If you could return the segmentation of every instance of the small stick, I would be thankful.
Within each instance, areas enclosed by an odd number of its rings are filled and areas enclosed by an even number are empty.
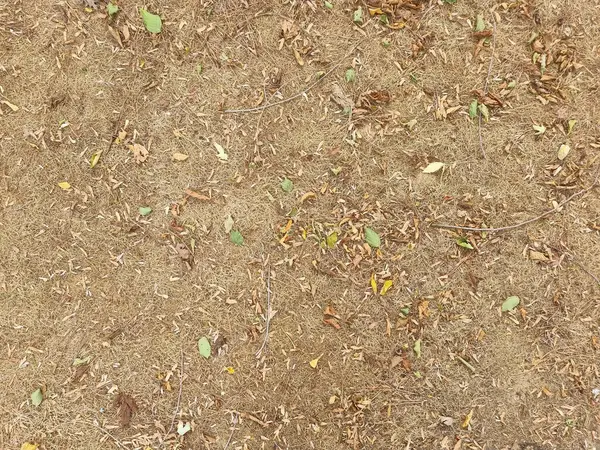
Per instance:
[[[127,447],[122,444],[120,440],[99,425],[92,421],[91,423],[102,432],[113,440],[118,448],[122,448],[126,449]]]
[[[476,371],[475,367],[461,357],[457,355],[457,359],[469,369],[474,373],[476,373]]]
[[[586,193],[595,187],[598,183],[598,175],[600,175],[600,166],[593,183],[588,187],[573,194],[561,203],[555,208],[547,211],[535,217],[519,223],[505,227],[493,228],[484,228],[472,227],[458,226],[443,224],[431,224],[433,228],[450,229],[477,232],[499,232],[513,230],[537,221],[543,218],[559,211],[561,207],[568,203],[575,198]]]
[[[493,25],[493,29],[491,49],[491,55],[487,75],[485,80],[484,89],[484,96],[488,91],[489,78],[490,78],[493,65],[495,50],[496,28],[496,24],[495,17],[492,11]],[[481,110],[479,110],[478,121],[478,126],[479,142],[480,150],[484,159],[486,158],[485,150],[483,144],[483,139],[481,130],[482,128],[482,115]]]
[[[235,426],[237,425],[238,419],[237,413],[234,413],[232,419],[232,424],[233,424],[231,432],[227,441],[224,447],[224,450],[227,450],[231,442],[233,435],[235,431]]]
[[[176,418],[180,408],[182,391],[182,387],[184,372],[184,356],[183,349],[181,349],[181,359],[180,368],[179,385],[179,389],[177,403],[175,413],[174,413],[170,427],[164,438],[165,440],[168,435],[172,432]]]
[[[257,107],[244,109],[233,109],[225,110],[222,112],[226,114],[243,113],[248,113],[260,111],[276,106],[287,103],[300,97],[307,93],[318,84],[322,81],[329,75],[338,67],[342,64],[347,55],[351,53],[360,45],[362,41],[357,44],[348,52],[330,69],[326,73],[311,84],[306,88],[298,93],[288,98],[272,103],[268,103]]]
[[[270,265],[267,270],[268,270],[267,275],[267,306],[266,323],[266,327],[263,342],[260,348],[256,353],[256,356],[259,357],[266,346],[269,338],[269,333],[271,313],[271,299],[270,276]]]

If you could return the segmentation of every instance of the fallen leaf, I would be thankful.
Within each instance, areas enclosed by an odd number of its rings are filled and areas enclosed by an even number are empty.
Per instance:
[[[485,22],[482,14],[478,14],[476,20],[475,32],[480,32],[484,31],[485,27]]]
[[[454,419],[451,417],[444,416],[440,416],[439,419],[440,423],[447,426],[453,426],[454,422]]]
[[[69,183],[65,181],[63,182],[59,182],[58,185],[61,189],[65,190],[69,190],[71,187],[70,183]]]
[[[417,358],[420,358],[421,356],[421,341],[420,339],[416,341],[415,341],[413,349]]]
[[[372,248],[379,248],[381,243],[380,241],[380,237],[375,231],[370,228],[366,227],[364,231],[365,233],[365,239],[367,243]]]
[[[568,121],[568,128],[567,135],[571,135],[572,132],[574,127],[577,122],[578,121],[573,119]]]
[[[345,78],[346,82],[351,83],[349,82],[354,82],[356,78],[356,74],[355,69],[351,68],[350,68],[346,70],[345,74]]]
[[[132,145],[128,145],[129,150],[133,152],[136,163],[141,164],[141,163],[146,161],[148,157],[149,152],[148,151],[143,145],[136,143]]]
[[[562,144],[559,148],[557,156],[559,160],[563,160],[566,158],[570,151],[570,146],[566,144]]]
[[[477,115],[478,102],[477,99],[473,99],[469,107],[469,117],[472,119],[474,119]]]
[[[239,231],[235,230],[232,230],[230,234],[230,239],[235,245],[242,246],[244,242],[244,239],[242,235]]]
[[[230,233],[233,227],[234,223],[234,221],[231,215],[227,215],[229,216],[225,219],[224,224],[225,231],[226,233]]]
[[[127,427],[130,423],[133,415],[138,411],[138,407],[136,403],[134,398],[130,395],[119,392],[115,400],[115,404],[118,409],[119,419],[120,425],[123,427]]]
[[[334,249],[336,242],[337,244],[338,236],[337,232],[333,232],[327,236],[326,241],[327,247],[332,249],[333,247]]]
[[[304,61],[301,55],[298,50],[294,48],[293,51],[294,56],[297,62],[301,67],[304,66]]]
[[[334,7],[333,4],[325,0],[324,2],[324,6],[329,9],[331,10]]]
[[[31,393],[31,399],[33,406],[38,406],[42,403],[43,399],[43,394],[41,388],[37,388],[34,392]]]
[[[73,364],[74,367],[76,367],[87,364],[92,360],[91,356],[87,356],[86,358],[75,358]]]
[[[233,375],[235,373],[235,369],[233,367],[229,366],[227,367],[225,367],[225,370],[229,373],[227,374]]]
[[[319,361],[323,355],[322,353],[320,356],[310,361],[309,364],[313,369],[316,369],[317,366]]]
[[[472,409],[465,418],[462,424],[462,428],[468,428],[472,419],[472,418],[474,411],[473,409]]]
[[[146,216],[152,213],[152,211],[153,211],[151,207],[139,207],[139,214],[142,216]]]
[[[228,155],[225,151],[223,147],[219,144],[215,142],[213,144],[217,151],[218,152],[217,157],[222,160],[228,160]]]
[[[323,319],[324,324],[329,325],[336,329],[340,329],[341,327],[337,319],[333,318],[325,318],[327,319]]]
[[[191,426],[189,422],[186,422],[184,426],[183,422],[179,421],[177,428],[177,433],[181,436],[185,435],[185,434],[191,430]]]
[[[142,18],[145,28],[151,33],[157,34],[161,32],[162,28],[162,21],[160,16],[153,14],[149,12],[144,8],[140,8],[140,14]]]
[[[536,131],[535,135],[536,134],[538,136],[543,135],[546,131],[546,127],[542,125],[534,125],[532,126],[535,132]]]
[[[478,107],[486,123],[487,122],[489,121],[489,111],[488,107],[485,104],[481,103],[483,104],[479,104]]]
[[[382,290],[381,288],[380,295],[383,296],[384,296],[393,285],[393,281],[391,280],[386,280],[383,285]]]
[[[210,343],[207,338],[203,336],[198,341],[198,347],[200,355],[207,359],[210,357],[211,353],[211,347]]]
[[[441,162],[437,161],[439,162],[433,162],[428,165],[424,170],[423,168],[423,173],[427,173],[428,174],[434,173],[445,167],[445,163]]]
[[[531,250],[529,254],[531,260],[538,261],[547,261],[549,260],[547,256],[544,253],[536,251]]]
[[[177,152],[172,155],[172,160],[175,161],[179,161],[179,162],[187,160],[189,157],[190,156],[182,153],[180,153]]]
[[[90,168],[94,168],[96,166],[99,161],[102,154],[102,150],[98,152],[94,153],[90,159]]]
[[[363,23],[363,11],[361,6],[360,6],[354,11],[353,16],[353,22],[358,23]]]
[[[190,197],[192,197],[198,200],[204,201],[208,201],[211,200],[210,197],[206,196],[207,195],[200,194],[188,188],[185,190],[185,194]]]
[[[107,11],[110,17],[111,16],[115,14],[119,11],[119,7],[118,6],[114,4],[109,2],[107,5]]]
[[[301,197],[300,202],[301,204],[305,202],[307,200],[312,198],[316,198],[316,194],[313,192],[307,192]]]
[[[503,303],[501,307],[501,311],[504,312],[511,311],[515,308],[520,304],[520,300],[519,297],[515,296],[509,296]]]
[[[429,309],[429,302],[428,300],[424,300],[418,304],[418,311],[419,319],[427,318],[430,314]]]
[[[283,191],[288,192],[288,193],[292,191],[294,187],[293,182],[286,177],[281,183],[281,187]]]
[[[29,442],[24,442],[26,443],[23,443],[20,450],[37,450],[38,448],[38,444],[34,444]]]
[[[461,246],[461,247],[473,250],[473,247],[465,237],[459,237],[456,241],[457,245]]]
[[[175,247],[175,249],[178,255],[182,260],[190,262],[191,256],[192,256],[190,251],[187,246],[183,243],[178,243]]]
[[[374,294],[376,294],[378,290],[377,284],[374,273],[372,273],[370,280],[370,284]]]

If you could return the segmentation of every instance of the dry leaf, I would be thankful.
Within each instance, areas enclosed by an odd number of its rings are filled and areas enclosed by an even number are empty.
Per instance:
[[[207,201],[211,200],[210,197],[206,196],[207,195],[200,194],[188,188],[188,189],[185,190],[185,193],[188,197],[192,197],[199,200],[203,201]]]
[[[462,424],[462,428],[468,428],[472,419],[472,418],[474,411],[473,409],[472,409],[465,418]]]
[[[228,216],[224,222],[224,224],[225,232],[229,234],[231,231],[233,227],[234,223],[234,221],[231,215],[228,215]]]
[[[370,285],[372,289],[374,294],[376,294],[378,290],[377,283],[375,278],[375,274],[373,273],[371,276],[370,281]]]
[[[188,159],[189,157],[189,155],[184,154],[176,152],[172,156],[172,160],[175,161],[184,161]]]
[[[63,181],[64,182],[59,182],[58,185],[61,189],[65,190],[69,190],[71,187],[70,183]]]
[[[149,153],[147,149],[143,146],[140,144],[136,143],[132,145],[129,145],[128,148],[133,152],[136,163],[141,164],[141,163],[146,161]]]
[[[132,416],[138,411],[138,407],[133,397],[127,394],[120,392],[115,400],[115,405],[118,409],[119,420],[121,427],[127,427],[131,422]]]
[[[566,158],[570,151],[570,146],[566,144],[562,144],[559,148],[557,156],[559,160],[563,160]]]
[[[300,202],[301,204],[305,202],[307,200],[312,198],[316,198],[316,194],[313,192],[307,192],[301,197]]]
[[[446,165],[442,162],[433,162],[428,165],[423,171],[423,173],[428,173],[428,174],[437,172],[438,171],[444,167]]]
[[[185,261],[189,261],[191,257],[191,253],[187,246],[186,245],[182,243],[178,243],[175,248],[176,251],[178,255],[181,259]]]
[[[325,318],[327,319],[323,319],[324,324],[329,325],[336,329],[340,329],[341,327],[341,326],[336,318]]]
[[[548,257],[542,253],[540,252],[531,250],[530,253],[530,259],[536,261],[548,261]]]
[[[380,295],[383,296],[384,296],[393,285],[393,281],[391,280],[386,280],[383,285],[382,290],[381,288]]]

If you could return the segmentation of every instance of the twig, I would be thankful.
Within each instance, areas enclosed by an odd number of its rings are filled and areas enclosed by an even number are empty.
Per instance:
[[[270,265],[267,269],[267,304],[266,323],[266,327],[264,335],[263,343],[259,349],[256,353],[256,356],[259,357],[266,346],[269,338],[269,333],[271,314],[271,299],[270,276],[270,270],[271,272]]]
[[[484,89],[484,96],[488,91],[489,78],[490,78],[493,65],[495,50],[496,28],[496,23],[494,15],[492,11],[493,25],[493,30],[491,48],[491,55],[487,75],[485,80]],[[486,158],[485,150],[483,145],[482,128],[482,113],[479,109],[478,122],[478,126],[479,142],[480,150],[484,159]]]
[[[231,442],[233,435],[235,431],[235,426],[236,426],[238,422],[238,418],[237,413],[233,413],[232,416],[232,424],[233,424],[231,432],[227,441],[224,447],[224,450],[227,450]]]
[[[170,427],[164,438],[165,439],[173,430],[176,417],[180,409],[181,402],[182,388],[184,373],[184,356],[183,349],[181,349],[181,359],[180,368],[179,385],[179,389],[177,403]]]
[[[474,373],[476,373],[476,371],[475,367],[461,357],[457,355],[457,359],[469,369]]]
[[[499,232],[513,230],[537,221],[543,218],[559,211],[561,207],[565,205],[575,198],[586,193],[598,185],[598,177],[600,174],[600,166],[594,181],[590,186],[575,193],[559,204],[557,207],[547,211],[535,217],[519,223],[505,227],[493,228],[484,228],[472,227],[458,226],[443,224],[431,224],[433,228],[450,229],[477,232]]]
[[[323,75],[303,90],[296,94],[288,98],[272,103],[267,103],[263,105],[252,108],[243,109],[232,109],[221,111],[226,114],[243,113],[248,113],[260,111],[276,106],[287,103],[300,97],[307,93],[318,84],[322,81],[329,75],[338,67],[343,63],[344,59],[358,47],[362,41],[357,44],[349,51],[330,69]]]
[[[123,443],[122,445],[121,441],[109,432],[93,421],[91,421],[92,424],[107,436],[111,438],[115,443],[115,444],[118,448],[122,448],[126,449],[127,448]]]

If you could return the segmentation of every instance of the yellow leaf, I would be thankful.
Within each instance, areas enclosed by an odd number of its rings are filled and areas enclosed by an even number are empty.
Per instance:
[[[33,444],[29,442],[22,443],[21,450],[37,450],[38,448],[38,444]]]
[[[98,152],[93,154],[90,160],[90,168],[96,167],[95,166],[99,162],[100,156],[101,158],[102,151],[100,151]]]
[[[570,151],[570,146],[566,144],[562,144],[559,149],[557,155],[558,159],[562,161],[563,160],[566,158]]]
[[[63,181],[64,182],[59,182],[58,185],[61,189],[65,190],[69,190],[71,187],[70,183]]]
[[[370,284],[372,288],[374,294],[376,294],[378,290],[377,283],[375,277],[375,275],[374,272],[371,276],[370,280]]]
[[[316,369],[318,363],[320,359],[323,355],[322,353],[320,356],[310,361],[309,364],[313,369]]]
[[[465,418],[462,424],[462,428],[468,428],[470,424],[474,412],[473,408]]]
[[[229,374],[233,374],[235,373],[235,369],[232,367],[226,367],[225,369]]]
[[[387,292],[393,285],[393,281],[391,280],[386,280],[383,285],[382,290],[381,288],[380,295],[383,296],[387,293]]]

